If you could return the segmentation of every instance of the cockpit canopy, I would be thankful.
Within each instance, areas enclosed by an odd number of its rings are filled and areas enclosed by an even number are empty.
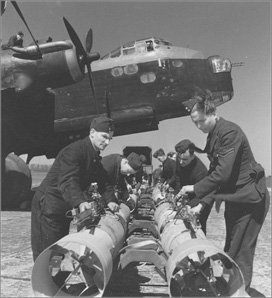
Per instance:
[[[134,41],[127,43],[108,54],[102,57],[101,60],[103,60],[109,58],[113,58],[138,53],[138,54],[142,53],[151,52],[155,50],[157,48],[161,46],[168,47],[173,45],[169,42],[161,38],[151,37],[152,38],[147,38]]]

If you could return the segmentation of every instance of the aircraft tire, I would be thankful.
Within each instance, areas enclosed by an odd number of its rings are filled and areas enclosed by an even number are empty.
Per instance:
[[[5,160],[5,172],[2,178],[2,195],[1,204],[2,210],[30,210],[31,201],[33,196],[33,192],[31,191],[32,179],[31,172],[28,166],[21,158],[14,154],[9,154]]]

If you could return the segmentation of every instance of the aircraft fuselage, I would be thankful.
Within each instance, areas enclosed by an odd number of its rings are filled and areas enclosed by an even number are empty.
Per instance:
[[[209,89],[213,94],[213,98],[217,105],[229,101],[233,95],[233,91],[231,75],[231,64],[229,60],[218,56],[204,58],[201,52],[181,47],[176,47],[162,39],[153,37],[128,43],[113,51],[99,60],[92,62],[92,77],[95,89],[96,100],[93,95],[88,76],[84,72],[81,57],[77,55],[76,50],[71,42],[51,42],[40,45],[43,52],[42,58],[38,57],[35,52],[33,46],[23,49],[22,53],[11,55],[9,50],[2,58],[4,69],[2,73],[2,125],[5,140],[4,153],[14,152],[19,155],[27,153],[31,156],[45,155],[49,158],[53,158],[62,147],[88,134],[90,121],[99,114],[109,114],[114,119],[116,128],[115,136],[157,130],[159,121],[189,115],[182,103],[191,98],[195,91],[201,89]]]
[[[158,121],[189,115],[181,103],[190,98],[196,89],[203,88],[212,91],[215,99],[220,104],[231,99],[233,92],[231,74],[226,71],[214,74],[212,63],[213,57],[205,59],[201,52],[173,46],[158,46],[152,52],[138,53],[139,44],[133,45],[136,52],[124,56],[124,45],[120,50],[120,57],[109,57],[92,63],[93,79],[96,92],[97,107],[89,85],[87,76],[75,86],[69,86],[55,90],[56,97],[55,116],[55,131],[67,131],[67,119],[73,119],[78,129],[90,122],[94,115],[107,113],[106,95],[108,98],[111,116],[117,123],[121,123],[154,118]],[[118,129],[117,135],[127,134]]]

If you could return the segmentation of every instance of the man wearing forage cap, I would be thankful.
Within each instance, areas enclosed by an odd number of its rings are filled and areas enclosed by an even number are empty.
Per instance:
[[[89,136],[68,145],[59,152],[49,172],[38,188],[34,196],[32,203],[31,232],[31,240],[34,262],[42,251],[69,233],[69,228],[71,219],[66,217],[66,212],[74,208],[79,208],[80,213],[90,208],[88,193],[88,190],[91,183],[97,182],[98,186],[98,190],[101,195],[105,207],[107,206],[113,211],[117,211],[119,207],[115,196],[113,187],[110,184],[101,163],[100,151],[105,149],[109,144],[112,138],[114,130],[112,119],[102,116],[94,118],[90,126]]]
[[[174,175],[175,167],[175,161],[167,156],[162,148],[159,148],[153,155],[153,157],[157,159],[162,163],[161,182],[164,183],[168,183],[168,180]]]
[[[146,177],[143,177],[147,175],[146,174],[144,171],[144,165],[146,165],[147,159],[145,155],[141,154],[139,156],[142,163],[142,167],[133,175],[128,176],[126,179],[131,186],[130,189],[130,191],[136,194],[138,193],[140,195],[144,189],[144,183],[143,183]]]
[[[118,154],[111,154],[106,156],[102,158],[102,164],[104,168],[107,172],[109,177],[110,183],[115,189],[119,200],[124,202],[128,200],[130,196],[131,185],[129,183],[127,178],[135,174],[142,169],[142,165],[143,159],[137,154],[133,152],[126,157],[122,155]]]
[[[188,139],[184,139],[175,145],[175,149],[177,153],[175,173],[171,179],[169,180],[168,185],[175,189],[175,194],[177,194],[184,185],[194,184],[200,181],[207,176],[208,172],[207,168],[204,164],[195,154],[195,152],[202,152],[202,150],[198,148]],[[206,207],[201,214],[199,218],[202,230],[206,235],[206,223],[212,207],[212,205]],[[188,205],[192,207],[196,206],[199,202],[199,198],[198,198],[193,194],[189,194],[189,200]]]
[[[224,251],[231,257],[240,268],[244,278],[245,288],[246,292],[252,297],[258,297],[265,296],[256,290],[250,287],[252,278],[254,256],[258,237],[268,211],[270,203],[270,196],[266,186],[266,179],[264,168],[256,161],[247,137],[243,131],[238,125],[231,121],[226,120],[217,114],[216,107],[211,91],[208,90],[194,94],[196,95],[184,104],[190,114],[191,120],[197,128],[207,135],[207,141],[204,151],[209,156],[210,164],[208,175],[200,181],[194,184],[189,184],[182,187],[180,193],[193,193],[200,199],[199,204],[189,210],[193,213],[201,213],[206,205],[211,205],[214,201],[217,212],[223,199],[225,208],[224,214],[226,227],[226,235]]]

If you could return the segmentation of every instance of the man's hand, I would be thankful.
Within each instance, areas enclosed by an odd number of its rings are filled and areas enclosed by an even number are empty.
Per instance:
[[[109,202],[107,205],[109,209],[113,212],[115,212],[119,211],[120,208],[118,204],[114,202]]]
[[[130,192],[132,191],[132,186],[129,184],[127,184],[127,191]]]
[[[187,204],[188,208],[187,206],[188,213],[192,214],[193,215],[198,214],[200,213],[202,208],[202,204],[199,203],[199,204],[192,208],[188,205]]]
[[[131,211],[134,210],[137,205],[138,200],[139,196],[136,194],[130,194],[127,200],[128,207],[129,207]]]
[[[138,191],[135,189],[133,189],[130,195],[133,194],[134,195],[138,195]]]
[[[170,186],[170,185],[165,182],[163,185],[166,191],[167,190],[168,190]]]
[[[179,195],[184,195],[182,194],[190,193],[194,192],[194,185],[185,185],[187,186],[183,186],[179,192]]]
[[[79,212],[81,213],[86,210],[91,208],[92,206],[93,205],[89,202],[84,202],[80,204],[79,207]]]

